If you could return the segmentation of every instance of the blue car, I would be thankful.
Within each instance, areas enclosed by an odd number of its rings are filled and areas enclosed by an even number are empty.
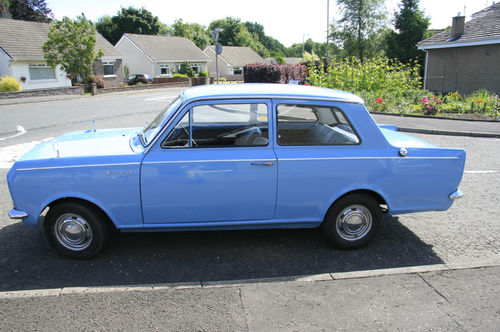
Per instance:
[[[422,140],[397,132],[395,127],[377,125],[358,96],[344,92],[316,87],[273,84],[205,85],[188,89],[176,98],[145,128],[79,131],[66,134],[38,145],[16,162],[6,176],[14,205],[8,216],[33,226],[42,221],[48,239],[58,252],[68,257],[86,259],[93,257],[106,245],[112,231],[133,232],[321,227],[326,237],[336,248],[347,249],[366,245],[377,233],[383,221],[383,216],[434,210],[447,210],[462,194],[458,187],[463,174],[466,154],[463,150],[437,147]]]

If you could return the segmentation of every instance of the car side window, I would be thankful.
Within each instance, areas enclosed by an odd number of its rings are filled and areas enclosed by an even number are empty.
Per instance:
[[[169,134],[162,144],[162,148],[209,147],[254,146],[268,146],[268,108],[266,104],[254,103],[242,103],[240,104],[210,104],[195,106],[188,112]]]
[[[308,105],[279,104],[277,107],[277,140],[279,145],[289,146],[292,145],[348,145],[359,144],[360,140],[357,134],[340,109],[335,107]]]
[[[182,148],[189,147],[190,139],[189,123],[190,115],[189,111],[179,122],[175,127],[169,134],[161,146],[164,148]]]

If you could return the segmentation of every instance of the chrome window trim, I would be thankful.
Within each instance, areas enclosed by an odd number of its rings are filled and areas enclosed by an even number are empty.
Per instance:
[[[125,166],[130,166],[139,165],[142,163],[138,162],[133,163],[107,164],[97,164],[79,165],[57,166],[44,167],[28,168],[20,168],[15,171],[25,171],[44,170],[60,169],[71,168],[83,168],[100,167],[104,167]]]
[[[187,112],[191,112],[192,104],[205,101],[211,101],[215,100],[228,101],[236,103],[238,102],[233,99],[254,100],[260,100],[265,99],[265,103],[268,107],[268,128],[270,128],[269,123],[269,112],[273,106],[273,102],[272,97],[260,97],[248,96],[232,97],[226,96],[228,97],[211,97],[188,100],[188,102],[180,107],[171,117],[164,126],[157,134],[155,138],[145,147],[144,156],[148,154],[152,147],[156,144],[160,137],[164,134],[167,129],[174,121],[178,115],[183,113],[186,108],[188,108]],[[184,102],[186,101],[185,96],[181,93],[180,97],[182,98]],[[269,142],[268,144],[265,148],[269,146]],[[190,120],[191,122],[191,115]],[[191,136],[191,130],[190,133]]]

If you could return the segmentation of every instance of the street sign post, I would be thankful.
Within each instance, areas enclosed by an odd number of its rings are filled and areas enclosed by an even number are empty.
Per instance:
[[[217,42],[219,34],[224,29],[216,28],[212,31],[211,35],[214,40],[214,47],[216,55],[216,72],[217,84],[219,84],[219,77],[218,62],[218,58],[219,56],[222,52],[222,46],[221,44]]]

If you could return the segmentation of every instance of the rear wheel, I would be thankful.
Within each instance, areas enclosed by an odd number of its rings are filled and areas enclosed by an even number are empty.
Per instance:
[[[67,257],[79,259],[87,259],[91,258],[101,251],[109,240],[110,234],[110,229],[105,216],[102,212],[91,206],[86,204],[74,202],[62,202],[50,208],[45,218],[44,229],[47,237],[51,245],[61,254]]]
[[[360,247],[367,244],[378,232],[381,226],[383,215],[380,207],[376,200],[369,196],[364,194],[353,194],[341,198],[333,204],[329,210],[321,227],[326,237],[336,248],[343,249],[350,249]]]

